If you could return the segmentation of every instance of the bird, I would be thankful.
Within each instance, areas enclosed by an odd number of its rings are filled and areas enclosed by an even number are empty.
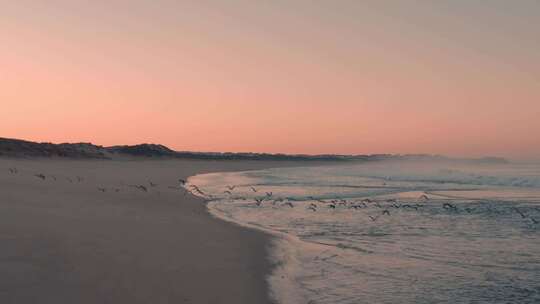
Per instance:
[[[145,186],[141,185],[130,185],[130,187],[133,187],[145,192],[148,192],[148,190]]]
[[[389,210],[386,209],[382,211],[383,216],[385,213],[386,215],[390,215],[390,214]]]
[[[47,179],[46,178],[46,176],[42,174],[35,174],[37,175],[33,175],[43,180]]]
[[[178,180],[181,185],[185,185],[186,183],[187,182],[183,179],[178,179]]]
[[[203,193],[198,186],[194,185],[190,185],[189,187],[193,189],[197,192],[199,193]]]
[[[424,200],[429,200],[429,198],[426,194],[422,194],[419,198],[419,199]]]
[[[193,192],[194,191],[204,196],[206,196],[206,194],[196,186],[194,186],[193,188]]]
[[[444,203],[443,206],[444,209],[449,210],[457,211],[457,207],[449,203]]]
[[[336,209],[336,205],[334,204],[330,204],[328,207],[332,209]]]
[[[269,197],[271,197],[273,194],[273,192],[266,192],[266,196]]]
[[[404,204],[400,206],[403,208],[409,208],[413,209],[418,210],[418,208],[419,207],[408,204]]]
[[[310,206],[306,209],[311,210],[314,212],[318,211],[316,210],[318,209],[310,205]]]
[[[367,216],[373,221],[375,221],[379,218],[378,217],[374,217],[370,215]]]
[[[232,192],[227,190],[228,191],[224,191],[224,193],[231,195],[232,195]]]
[[[258,190],[252,186],[250,187],[253,192],[257,192]]]
[[[234,186],[226,186],[226,189],[227,187],[229,191],[233,191],[234,190],[236,186],[232,185]]]
[[[11,174],[17,174],[18,173],[18,169],[16,168],[10,168],[7,170],[9,170]]]
[[[261,206],[261,205],[264,200],[264,198],[255,198],[255,199],[257,206]]]
[[[531,217],[530,219],[534,224],[538,224],[539,222],[539,221]]]

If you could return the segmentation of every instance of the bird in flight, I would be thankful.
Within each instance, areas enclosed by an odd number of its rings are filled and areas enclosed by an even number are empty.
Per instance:
[[[448,210],[457,211],[457,207],[453,205],[450,203],[444,203],[443,206],[444,209]]]
[[[264,198],[255,198],[255,199],[257,206],[261,206],[263,201],[264,201]]]

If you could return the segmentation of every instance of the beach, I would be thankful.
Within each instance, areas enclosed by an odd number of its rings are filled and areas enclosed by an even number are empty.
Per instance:
[[[279,161],[143,160],[108,160],[16,159],[3,158],[0,162],[0,303],[237,303],[272,303],[266,280],[273,266],[267,255],[270,244],[270,236],[255,230],[251,230],[214,218],[208,213],[204,200],[185,192],[178,181],[200,173],[250,170],[277,167],[314,165],[314,163]]]

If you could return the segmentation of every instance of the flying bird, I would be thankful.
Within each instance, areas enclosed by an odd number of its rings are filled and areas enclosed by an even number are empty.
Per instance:
[[[418,210],[418,208],[419,207],[408,204],[404,204],[400,207],[405,208],[409,208],[413,209]]]
[[[225,186],[227,187],[229,191],[233,191],[236,187],[235,185],[231,186]]]
[[[443,206],[444,209],[448,210],[457,211],[457,207],[449,203],[444,203]]]
[[[256,204],[257,206],[261,206],[263,201],[264,201],[264,198],[255,198]]]
[[[42,174],[38,174],[34,175],[34,176],[39,178],[43,180],[47,179],[46,178],[46,176]]]
[[[250,187],[253,192],[257,192],[258,190],[255,188],[251,186],[252,187]]]
[[[141,185],[130,185],[130,187],[133,187],[145,192],[148,192],[148,190],[145,186]]]

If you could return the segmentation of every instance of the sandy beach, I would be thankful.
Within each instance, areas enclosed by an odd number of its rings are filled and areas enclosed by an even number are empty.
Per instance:
[[[0,303],[43,303],[271,303],[265,278],[271,272],[272,264],[265,256],[270,243],[267,235],[216,219],[208,214],[203,199],[187,194],[177,188],[179,180],[200,173],[257,169],[274,167],[306,165],[307,163],[260,161],[137,160],[65,160],[43,159],[0,159]],[[144,185],[147,191],[133,186]]]

